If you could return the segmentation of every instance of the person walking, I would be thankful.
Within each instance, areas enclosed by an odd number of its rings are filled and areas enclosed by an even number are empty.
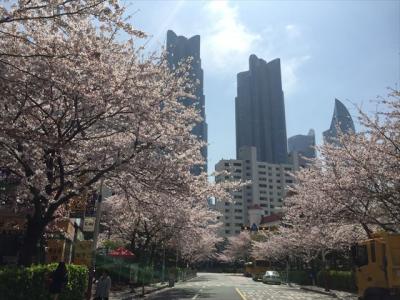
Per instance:
[[[68,281],[68,273],[64,262],[59,262],[58,266],[57,266],[56,270],[51,273],[50,278],[49,292],[54,296],[53,300],[57,300],[59,295],[65,287]]]
[[[108,275],[106,271],[104,270],[101,275],[97,282],[96,288],[95,299],[96,300],[108,300],[111,286],[111,279]]]

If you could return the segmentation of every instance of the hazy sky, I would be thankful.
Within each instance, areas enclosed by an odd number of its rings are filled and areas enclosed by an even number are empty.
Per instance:
[[[209,172],[213,172],[215,163],[221,159],[235,158],[235,120],[234,101],[236,94],[236,74],[248,69],[248,57],[253,53],[267,61],[277,58],[281,58],[282,81],[285,98],[287,137],[297,134],[306,134],[311,127],[316,130],[317,143],[322,142],[322,132],[329,128],[333,112],[334,98],[340,99],[348,108],[351,114],[356,115],[354,105],[361,105],[367,112],[375,111],[376,106],[372,101],[378,96],[387,96],[387,87],[400,88],[400,1],[223,1],[148,1],[126,1],[129,5],[129,11],[134,14],[132,21],[136,27],[148,33],[151,37],[147,42],[148,49],[156,49],[165,45],[166,31],[171,28],[179,35],[191,36],[197,34],[201,35],[201,56],[204,73],[204,92],[206,99],[206,115],[208,126],[209,148]]]

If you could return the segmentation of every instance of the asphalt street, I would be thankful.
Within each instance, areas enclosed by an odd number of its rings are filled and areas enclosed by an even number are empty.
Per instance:
[[[215,300],[320,300],[335,299],[330,296],[306,291],[296,288],[290,287],[286,285],[270,285],[259,282],[254,282],[251,278],[247,278],[239,274],[227,274],[205,273],[199,273],[197,277],[189,281],[177,285],[173,288],[164,290],[152,295],[147,299],[156,300],[200,299]]]

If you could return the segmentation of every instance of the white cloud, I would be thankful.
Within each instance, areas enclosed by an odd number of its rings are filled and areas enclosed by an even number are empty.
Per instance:
[[[242,71],[238,68],[246,66],[250,52],[257,48],[257,43],[262,40],[260,35],[251,31],[239,18],[237,6],[233,6],[227,1],[209,1],[204,7],[205,13],[208,18],[207,24],[202,37],[202,55],[207,66],[216,71],[230,71],[235,67],[237,72]]]
[[[281,61],[282,81],[283,89],[286,94],[290,94],[295,90],[299,80],[298,76],[298,72],[299,68],[311,58],[308,54],[304,56],[298,57],[294,57]]]
[[[283,87],[286,95],[294,92],[299,83],[300,79],[298,74],[301,68],[310,58],[307,45],[303,36],[301,29],[297,24],[275,25],[268,25],[262,31],[256,32],[247,26],[243,19],[239,15],[239,5],[225,0],[223,1],[207,1],[203,8],[206,17],[202,23],[198,31],[202,39],[201,48],[202,54],[203,68],[209,73],[214,73],[218,76],[233,76],[237,73],[248,69],[248,61],[249,55],[253,53],[267,61],[277,58],[281,58],[282,78]]]

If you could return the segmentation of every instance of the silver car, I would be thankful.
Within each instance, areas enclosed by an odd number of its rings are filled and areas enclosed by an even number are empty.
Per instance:
[[[277,271],[266,271],[262,279],[263,283],[281,284],[282,281],[280,275]]]

